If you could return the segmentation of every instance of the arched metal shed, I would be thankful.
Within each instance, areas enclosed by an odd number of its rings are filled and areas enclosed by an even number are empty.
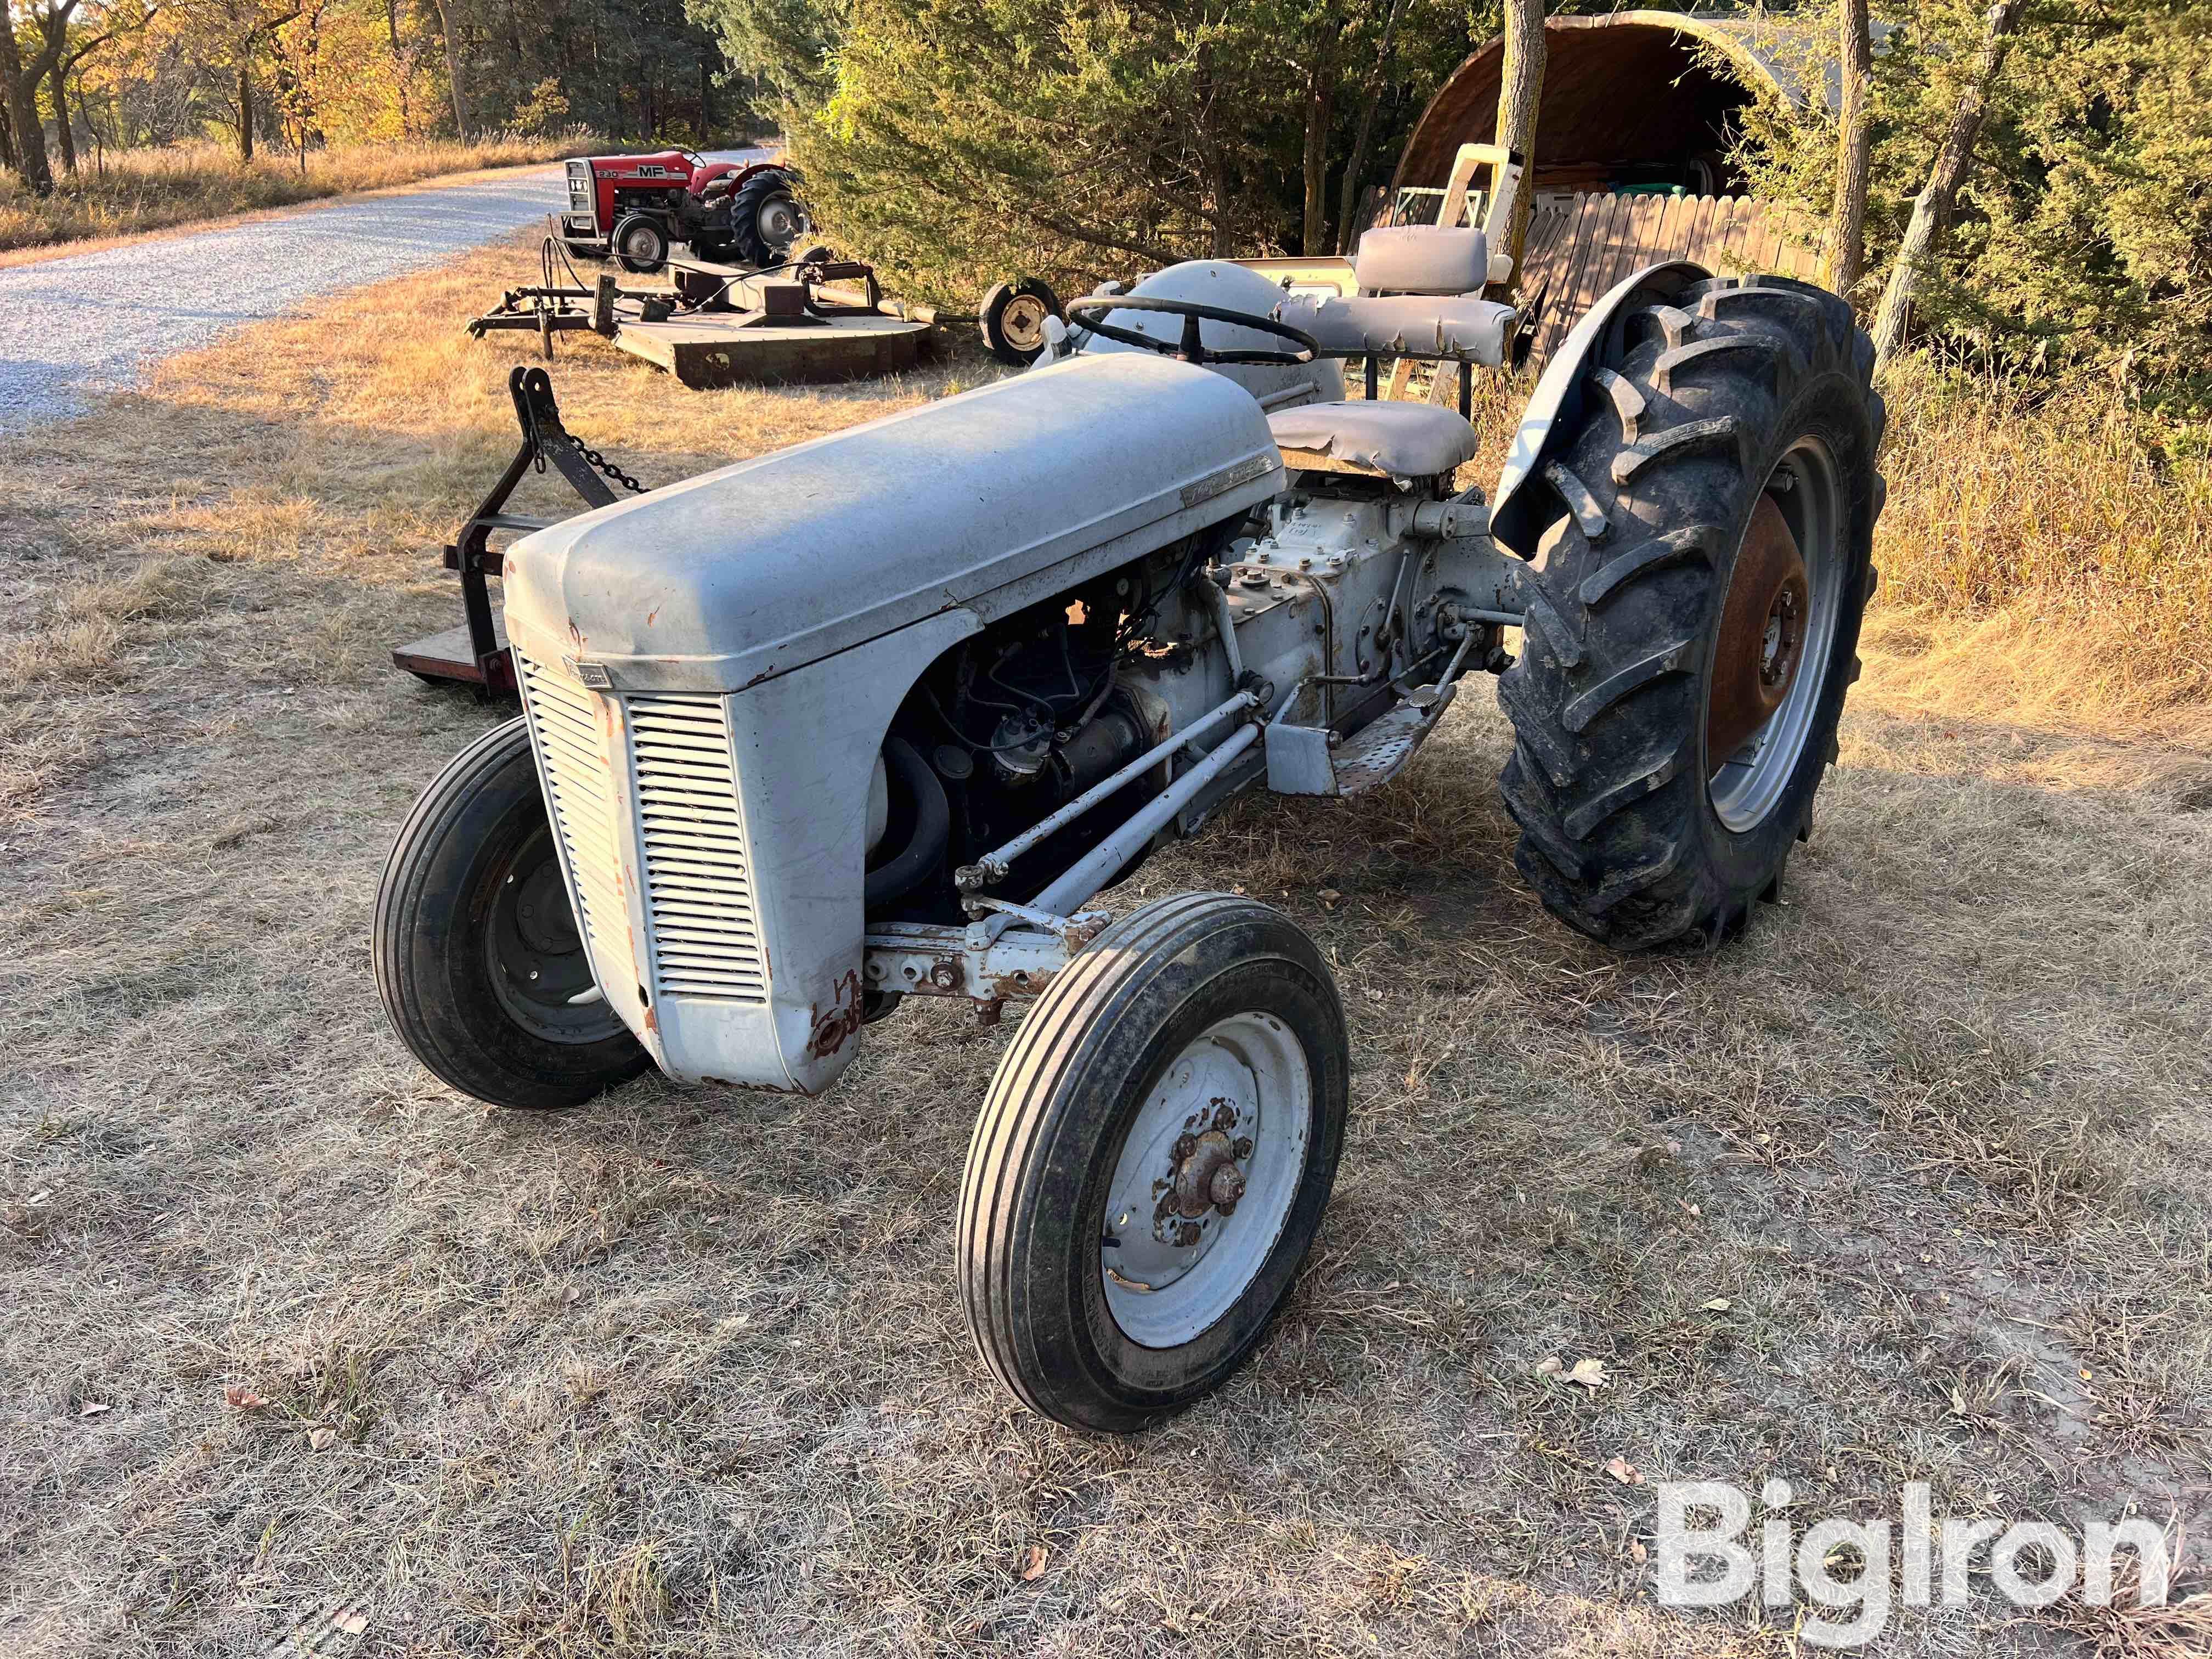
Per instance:
[[[1762,92],[1802,104],[1808,82],[1832,101],[1833,64],[1805,33],[1771,19],[1632,9],[1603,16],[1559,16],[1546,21],[1547,60],[1538,117],[1531,226],[1521,293],[1547,295],[1536,351],[1545,354],[1590,302],[1639,264],[1688,257],[1718,270],[1764,270],[1813,278],[1820,264],[1820,228],[1796,213],[1743,193],[1746,182],[1727,155],[1739,112]],[[1504,43],[1493,39],[1466,58],[1431,99],[1403,149],[1391,185],[1389,214],[1401,223],[1435,217],[1461,144],[1494,139]]]

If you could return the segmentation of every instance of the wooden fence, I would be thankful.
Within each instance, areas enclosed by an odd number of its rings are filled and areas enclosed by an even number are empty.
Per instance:
[[[1540,290],[1546,295],[1534,356],[1540,363],[1599,297],[1641,265],[1669,258],[1691,259],[1719,274],[1768,273],[1818,281],[1822,238],[1820,223],[1801,210],[1748,197],[1635,196],[1596,192],[1540,198],[1533,207],[1519,291],[1532,299]]]

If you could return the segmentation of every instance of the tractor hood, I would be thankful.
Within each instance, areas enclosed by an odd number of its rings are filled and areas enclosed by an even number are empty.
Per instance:
[[[1281,459],[1255,398],[1224,376],[1163,357],[1089,354],[712,472],[566,521],[520,540],[505,554],[506,623],[517,645],[539,660],[596,665],[616,690],[732,692],[943,611],[967,611],[976,626],[1259,503],[1280,488]]]

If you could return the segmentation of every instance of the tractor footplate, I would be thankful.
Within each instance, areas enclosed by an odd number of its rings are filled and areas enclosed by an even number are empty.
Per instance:
[[[1269,788],[1276,793],[1337,796],[1354,795],[1381,786],[1401,771],[1456,696],[1456,684],[1418,687],[1395,707],[1345,740],[1324,728],[1283,725],[1268,727],[1266,738]]]

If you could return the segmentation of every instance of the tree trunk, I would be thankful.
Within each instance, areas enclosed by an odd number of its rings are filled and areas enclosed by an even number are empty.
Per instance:
[[[46,65],[45,77],[52,94],[57,120],[57,143],[64,173],[73,174],[77,170],[73,135],[71,131],[65,77],[74,61],[66,52],[70,11],[50,7],[40,14],[38,21],[44,44],[40,60]],[[32,74],[34,84],[40,74],[34,66]]]
[[[448,0],[434,0],[448,68],[450,88],[458,137],[462,143],[469,143],[469,124],[466,111],[459,51],[453,27]]]
[[[1827,285],[1849,301],[1864,276],[1864,224],[1871,145],[1869,101],[1873,71],[1868,0],[1841,0],[1839,62],[1842,82],[1838,171],[1829,233]]]
[[[409,83],[410,65],[403,53],[398,27],[398,0],[386,0],[388,38],[393,68],[393,79],[404,140],[414,137],[413,123],[410,105]]]
[[[0,167],[12,171],[17,168],[17,160],[13,135],[13,128],[8,108],[8,101],[4,96],[0,96]]]
[[[70,123],[70,107],[65,82],[65,68],[58,61],[49,73],[48,78],[57,116],[56,135],[62,167],[66,173],[74,174],[77,167],[77,160]]]
[[[1393,0],[1378,48],[1375,73],[1364,98],[1352,146],[1341,183],[1338,218],[1337,252],[1349,254],[1355,233],[1355,207],[1370,143],[1375,117],[1394,65],[1395,32],[1408,0]]]
[[[1871,330],[1879,363],[1887,360],[1905,338],[1917,286],[1952,218],[1959,190],[1969,171],[1973,149],[1985,120],[1989,97],[2000,75],[2025,0],[1996,0],[1985,15],[1984,36],[1976,66],[1954,112],[1925,186],[1917,197]]]
[[[0,82],[4,82],[10,125],[16,148],[15,167],[35,195],[50,195],[54,185],[46,152],[44,132],[36,106],[35,93],[37,80],[46,71],[43,54],[27,72],[21,60],[8,3],[0,0]]]
[[[1305,102],[1303,161],[1303,224],[1301,250],[1306,258],[1316,257],[1327,246],[1328,215],[1326,171],[1343,19],[1332,13],[1322,19],[1320,40],[1316,42],[1310,58]]]
[[[253,86],[251,71],[251,47],[250,42],[238,65],[237,86],[239,157],[242,167],[251,165],[254,154],[254,106]]]
[[[1517,289],[1533,201],[1538,115],[1547,60],[1544,0],[1506,0],[1504,15],[1504,58],[1495,142],[1519,161],[1523,173],[1507,231],[1505,251],[1510,253],[1513,267],[1508,287]]]
[[[706,57],[702,54],[699,61],[699,113],[698,142],[702,147],[708,143],[712,131],[710,69]]]

